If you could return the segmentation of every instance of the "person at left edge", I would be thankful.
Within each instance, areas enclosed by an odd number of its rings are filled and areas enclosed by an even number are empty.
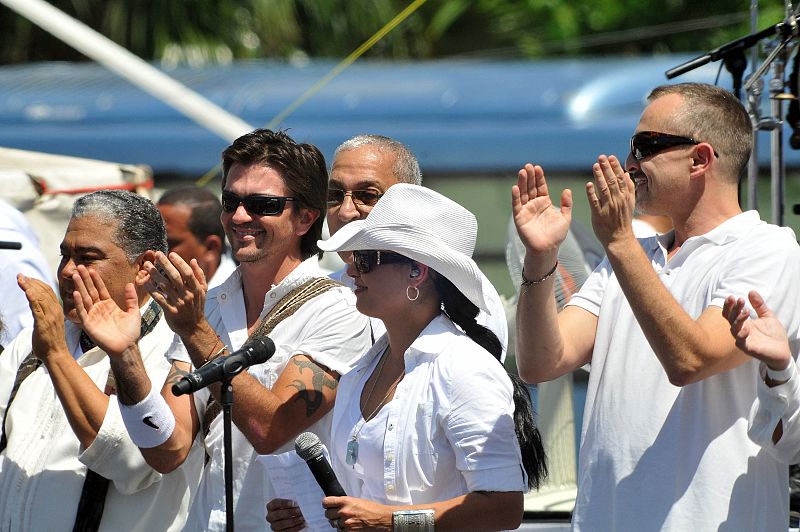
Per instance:
[[[94,345],[94,337],[85,333],[87,327],[78,310],[76,290],[92,278],[105,282],[105,297],[121,305],[128,299],[132,313],[142,317],[132,339],[141,353],[143,369],[154,383],[164,383],[169,370],[168,353],[176,348],[175,336],[144,289],[125,291],[126,284],[133,282],[142,263],[167,248],[164,224],[155,206],[147,199],[125,191],[100,191],[77,199],[62,244],[58,280],[62,307],[52,289],[42,281],[21,275],[17,279],[30,304],[34,319],[34,327],[23,330],[7,347],[0,358],[0,412],[5,436],[0,444],[0,530],[9,532],[78,530],[127,531],[182,530],[188,508],[191,479],[183,476],[183,470],[162,476],[148,465],[126,432],[114,394],[125,392],[116,388],[106,351]],[[202,463],[202,453],[194,453],[188,462]]]

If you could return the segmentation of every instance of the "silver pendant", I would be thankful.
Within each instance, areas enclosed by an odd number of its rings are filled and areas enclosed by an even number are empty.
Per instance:
[[[353,466],[357,462],[358,454],[358,443],[356,439],[352,439],[352,440],[348,442],[346,449],[346,464]]]

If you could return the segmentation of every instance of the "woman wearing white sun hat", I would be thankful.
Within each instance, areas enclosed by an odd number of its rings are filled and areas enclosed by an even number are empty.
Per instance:
[[[520,381],[513,382],[499,362],[501,346],[494,334],[474,321],[479,309],[489,310],[482,286],[488,282],[472,258],[477,232],[477,221],[467,209],[428,188],[400,183],[389,189],[366,219],[349,223],[319,247],[326,251],[354,251],[354,260],[346,272],[354,279],[358,310],[384,321],[387,331],[353,369],[341,378],[333,415],[331,441],[331,463],[348,497],[326,497],[323,502],[330,525],[341,530],[362,529],[405,531],[435,530],[496,530],[517,528],[523,513],[523,490],[537,485],[546,473],[544,454],[532,417],[528,395]],[[281,500],[269,504],[268,520],[274,530],[300,530],[305,525],[297,508]]]

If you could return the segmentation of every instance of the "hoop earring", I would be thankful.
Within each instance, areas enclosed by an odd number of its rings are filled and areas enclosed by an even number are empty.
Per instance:
[[[406,295],[408,300],[413,302],[417,300],[419,296],[419,290],[417,287],[409,285],[406,290]],[[412,289],[416,292],[412,298],[411,294],[411,290]]]

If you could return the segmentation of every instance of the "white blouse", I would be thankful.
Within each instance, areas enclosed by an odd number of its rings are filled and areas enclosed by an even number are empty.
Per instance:
[[[362,420],[359,406],[361,393],[375,363],[388,344],[388,336],[382,336],[354,369],[341,378],[334,408],[331,439],[333,468],[348,495],[370,499],[383,504],[421,504],[446,500],[474,491],[523,492],[527,487],[513,421],[513,387],[502,365],[461,331],[442,313],[428,325],[405,353],[406,375],[397,387],[393,398],[359,434],[359,459],[354,465],[347,464],[347,446]],[[376,464],[373,456],[383,457]]]

